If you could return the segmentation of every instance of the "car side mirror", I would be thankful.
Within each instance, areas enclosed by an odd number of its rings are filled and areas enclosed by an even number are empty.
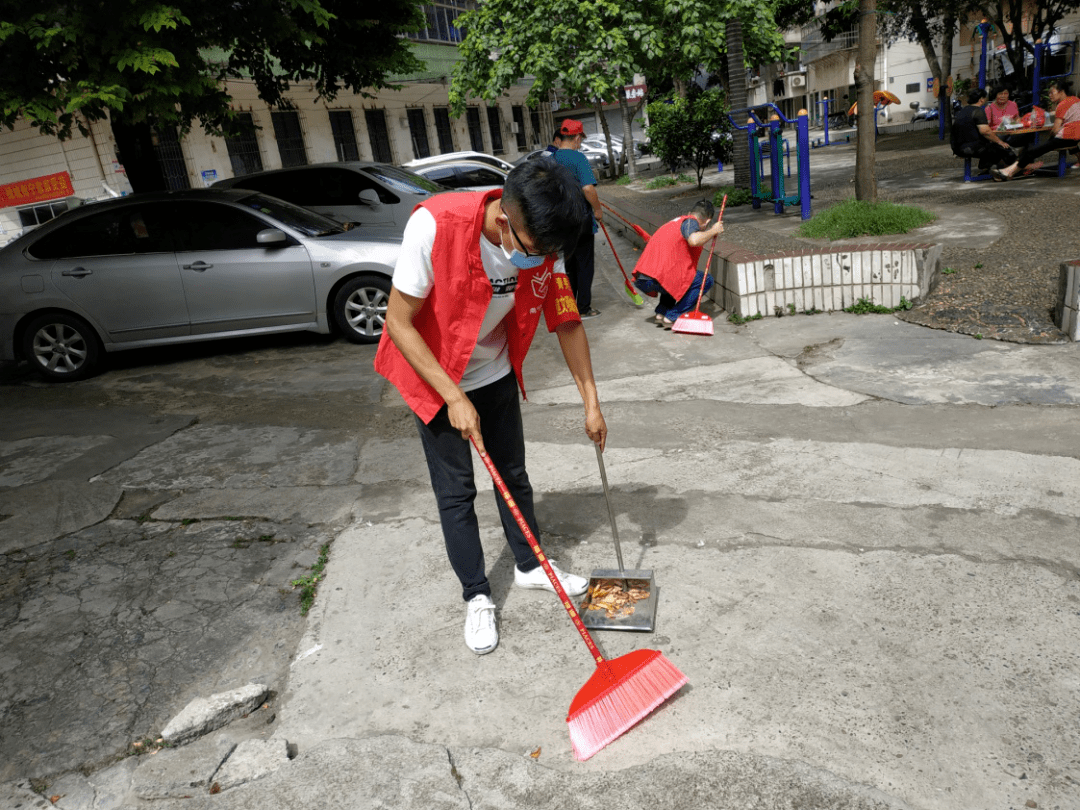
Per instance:
[[[287,241],[287,237],[285,233],[278,229],[274,228],[270,228],[259,231],[257,235],[257,243],[260,245],[284,245]]]
[[[381,204],[381,201],[377,192],[373,189],[363,189],[358,196],[359,202],[365,205],[377,206]]]

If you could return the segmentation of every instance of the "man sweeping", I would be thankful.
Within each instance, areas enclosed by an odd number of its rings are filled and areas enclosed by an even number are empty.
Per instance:
[[[543,312],[549,332],[554,331],[585,406],[585,433],[603,449],[607,433],[596,390],[588,342],[560,254],[573,249],[589,206],[570,171],[553,161],[536,160],[513,169],[503,188],[485,192],[441,194],[418,206],[406,226],[387,310],[384,335],[375,358],[375,369],[393,383],[413,411],[434,489],[449,562],[459,579],[467,607],[465,642],[475,654],[494,651],[499,638],[474,503],[476,494],[470,440],[494,462],[534,536],[540,537],[525,460],[519,389],[524,393],[522,366]],[[505,501],[496,495],[504,532],[515,561],[515,586],[554,590]],[[554,569],[563,588],[571,597],[585,593],[588,579]]]
[[[705,243],[725,230],[720,220],[710,226],[715,210],[711,201],[703,199],[694,205],[689,213],[666,223],[657,230],[646,244],[634,270],[635,286],[647,295],[660,297],[654,311],[656,323],[670,329],[679,316],[692,310],[701,295],[712,287],[713,279],[696,268]]]

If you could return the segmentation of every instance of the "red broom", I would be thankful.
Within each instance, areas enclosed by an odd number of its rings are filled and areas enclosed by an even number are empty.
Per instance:
[[[710,251],[697,302],[693,311],[680,315],[671,327],[673,332],[692,334],[698,334],[710,336],[714,335],[714,326],[712,318],[708,314],[700,312],[700,305],[709,271],[717,237],[714,236],[710,246]],[[718,222],[722,220],[723,213],[726,203],[727,195],[724,195],[718,218]]]
[[[602,207],[613,214],[625,224],[632,228],[646,244],[650,238],[650,234],[638,225],[632,222],[622,215],[608,204],[601,202]]]
[[[505,501],[566,610],[597,664],[596,671],[579,691],[571,704],[567,718],[572,746],[576,760],[584,761],[639,722],[689,681],[660,651],[642,649],[609,660],[603,657],[587,630],[489,456],[477,449],[500,494]]]
[[[615,250],[614,245],[602,221],[601,220],[600,225],[611,248],[617,264],[624,277],[625,290],[635,305],[639,307],[644,306],[644,299],[633,286]]]

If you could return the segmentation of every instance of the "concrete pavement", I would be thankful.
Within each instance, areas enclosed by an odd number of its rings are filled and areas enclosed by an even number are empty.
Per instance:
[[[494,654],[477,658],[464,647],[458,585],[447,567],[419,445],[402,402],[370,372],[371,349],[335,345],[251,351],[248,362],[197,356],[171,365],[122,367],[82,386],[102,399],[96,416],[49,408],[59,390],[9,376],[0,407],[0,539],[3,555],[2,807],[116,808],[505,807],[959,808],[1080,808],[1080,555],[1075,542],[1080,514],[1080,352],[1075,345],[1024,346],[923,329],[886,315],[798,315],[735,326],[718,317],[713,338],[665,333],[630,305],[607,247],[598,241],[597,318],[586,322],[610,436],[606,465],[628,566],[654,569],[660,590],[658,628],[650,635],[597,633],[608,656],[645,646],[661,650],[691,682],[653,715],[584,764],[573,761],[563,718],[593,665],[564,612],[548,593],[515,590],[491,497],[478,499],[502,639]],[[580,406],[554,339],[541,334],[524,370],[530,399],[523,407],[531,473],[546,549],[564,566],[584,573],[614,564],[610,526]],[[275,693],[264,707],[186,746],[115,760],[135,735],[154,737],[189,700],[255,681]],[[329,543],[329,563],[312,612],[303,621],[286,586]],[[236,401],[236,413],[197,413],[200,387]],[[345,391],[355,412],[339,424],[315,412]],[[308,404],[295,418],[277,405],[290,396]]]

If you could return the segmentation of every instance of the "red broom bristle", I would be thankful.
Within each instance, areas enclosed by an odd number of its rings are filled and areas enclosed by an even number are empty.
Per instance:
[[[686,676],[658,651],[645,649],[632,652],[601,664],[572,702],[567,719],[572,746],[576,760],[584,761],[631,728],[688,682]]]

